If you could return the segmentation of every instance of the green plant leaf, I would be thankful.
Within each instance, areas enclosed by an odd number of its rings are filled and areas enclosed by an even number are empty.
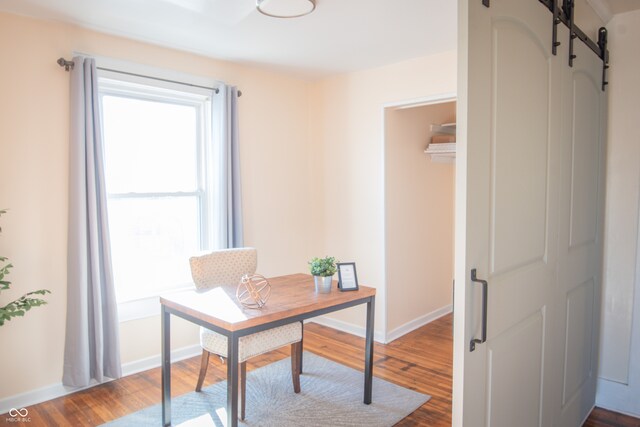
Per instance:
[[[310,267],[310,271],[312,275],[325,277],[329,276],[333,276],[337,270],[336,261],[334,257],[330,257],[326,256],[328,257],[322,258],[315,257],[308,262]]]
[[[40,289],[42,290],[38,290],[30,292],[24,295],[26,296],[35,294],[46,295],[44,294],[49,294],[52,292],[46,289]]]

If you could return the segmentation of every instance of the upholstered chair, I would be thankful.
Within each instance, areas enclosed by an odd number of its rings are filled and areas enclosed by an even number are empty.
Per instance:
[[[239,418],[244,421],[245,415],[246,373],[246,361],[250,358],[276,349],[291,344],[292,376],[293,387],[295,393],[300,393],[300,380],[302,344],[302,325],[300,321],[288,324],[245,336],[239,339],[239,382],[240,386],[239,405]],[[213,288],[219,285],[237,285],[244,274],[254,275],[257,265],[257,250],[253,248],[237,248],[214,251],[205,255],[192,257],[189,259],[193,281],[198,290]],[[209,362],[210,353],[225,359],[227,355],[227,337],[204,327],[200,328],[200,343],[203,348],[200,373],[196,387],[196,391],[201,391]]]

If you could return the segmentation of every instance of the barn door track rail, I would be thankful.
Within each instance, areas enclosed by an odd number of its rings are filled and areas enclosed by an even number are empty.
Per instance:
[[[607,46],[607,28],[601,27],[598,32],[598,41],[594,42],[575,24],[574,20],[575,0],[562,0],[562,7],[558,7],[558,0],[538,0],[553,14],[552,27],[552,51],[553,55],[557,55],[557,48],[561,43],[558,39],[558,35],[557,26],[562,23],[569,29],[569,65],[571,68],[577,56],[574,52],[574,40],[577,38],[593,51],[602,61],[603,65],[602,70],[602,83],[601,88],[603,92],[608,84],[607,77],[607,71],[609,68],[609,52]],[[482,0],[482,4],[487,7],[490,7],[490,0]]]

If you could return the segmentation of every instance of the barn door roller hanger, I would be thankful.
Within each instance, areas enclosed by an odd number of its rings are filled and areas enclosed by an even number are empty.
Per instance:
[[[572,67],[575,58],[577,57],[574,52],[574,40],[577,38],[587,45],[602,61],[602,90],[604,91],[608,84],[607,77],[607,71],[609,67],[609,54],[607,46],[607,28],[601,27],[598,32],[598,39],[597,43],[590,39],[574,22],[575,0],[562,0],[562,7],[558,7],[558,0],[538,0],[553,14],[552,27],[552,51],[553,55],[557,55],[557,48],[561,43],[558,39],[558,35],[557,26],[562,23],[569,29],[569,66]],[[482,4],[487,7],[490,7],[490,0],[482,0]]]

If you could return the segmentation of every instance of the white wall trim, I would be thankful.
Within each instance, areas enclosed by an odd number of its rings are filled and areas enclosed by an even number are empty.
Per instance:
[[[383,115],[385,109],[389,108],[400,109],[412,108],[422,106],[456,101],[458,95],[454,92],[449,92],[447,93],[443,93],[427,96],[392,102],[390,102],[383,104]]]
[[[380,343],[387,344],[398,338],[435,320],[452,312],[452,305],[447,305],[404,324],[385,335],[382,331],[374,331],[374,340]],[[314,322],[324,326],[339,330],[360,337],[365,337],[365,328],[354,324],[322,316],[321,316],[308,320],[308,322]]]
[[[417,318],[398,327],[386,333],[386,343],[389,343],[431,322],[452,312],[453,308],[452,303]]]
[[[118,319],[120,323],[156,316],[160,313],[160,305],[159,298],[157,295],[136,300],[119,302],[117,307],[118,313]]]
[[[61,382],[53,384],[37,389],[0,399],[0,414],[6,413],[12,408],[27,408],[32,405],[67,395],[99,385],[94,379],[89,386],[76,388],[64,386]],[[123,377],[130,375],[160,366],[161,358],[160,353],[154,356],[126,363],[122,365]],[[171,355],[172,362],[182,360],[199,355],[202,348],[198,345],[194,345],[172,350]]]
[[[122,365],[123,376],[127,376],[141,372],[161,366],[161,355],[159,354],[153,356],[126,363]],[[202,347],[198,344],[182,347],[171,351],[171,363],[201,355]]]
[[[120,323],[157,316],[160,314],[161,307],[159,299],[160,295],[151,295],[149,296],[133,300],[118,302],[118,319]],[[186,283],[160,293],[163,295],[170,295],[194,288],[193,283]]]
[[[323,316],[319,316],[305,321],[305,322],[312,322],[344,332],[349,333],[356,336],[364,338],[365,334],[366,328],[351,323],[338,320]],[[381,343],[386,343],[384,339],[384,335],[381,331],[377,330],[374,333],[374,341]]]
[[[380,111],[381,117],[381,136],[382,142],[381,146],[382,164],[383,169],[381,179],[381,185],[383,189],[382,201],[382,227],[383,233],[382,238],[383,264],[382,266],[384,281],[382,285],[382,299],[383,306],[381,319],[383,324],[380,336],[382,339],[376,338],[376,341],[382,342],[386,344],[394,339],[388,339],[388,320],[389,305],[388,300],[387,251],[386,203],[387,199],[386,176],[386,167],[385,154],[387,142],[386,133],[386,113],[387,109],[403,109],[435,104],[457,101],[457,92],[446,92],[437,94],[391,102],[384,103]],[[335,328],[343,330],[338,327]]]
[[[582,426],[584,425],[594,409],[595,409],[596,405],[594,403],[591,408],[586,414],[582,421],[579,425]]]
[[[640,401],[636,393],[634,393],[634,387],[605,379],[597,378],[596,401],[596,405],[601,408],[631,416],[636,418],[640,418]]]
[[[99,384],[92,379],[90,386],[85,387],[73,388],[64,386],[61,382],[40,388],[4,398],[0,400],[0,413],[6,413],[12,408],[27,408],[32,405],[66,395],[92,387]]]

